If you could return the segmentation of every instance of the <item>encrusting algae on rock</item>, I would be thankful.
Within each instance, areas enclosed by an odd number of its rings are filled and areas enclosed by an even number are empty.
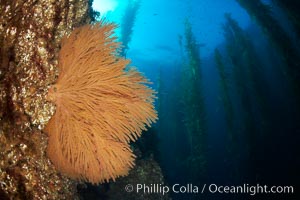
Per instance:
[[[91,5],[92,1],[86,0],[38,0],[0,0],[0,199],[45,199],[49,200],[64,199],[76,199],[76,182],[71,180],[57,172],[45,153],[48,137],[42,130],[53,114],[55,107],[52,103],[46,101],[48,85],[54,82],[56,75],[57,57],[62,36],[71,32],[74,28],[91,22],[92,14]]]
[[[57,83],[49,89],[48,99],[56,104],[56,110],[54,115],[46,126],[45,130],[49,136],[47,152],[49,157],[59,171],[75,179],[88,181],[92,183],[100,183],[126,175],[133,166],[135,157],[130,148],[129,141],[135,141],[141,134],[142,130],[146,130],[146,126],[150,126],[157,118],[157,114],[154,108],[154,91],[145,85],[149,82],[135,69],[125,70],[130,61],[118,56],[118,50],[120,45],[112,35],[115,27],[113,24],[102,21],[98,24],[84,26],[74,30],[71,35],[63,39],[58,61],[59,73]]]

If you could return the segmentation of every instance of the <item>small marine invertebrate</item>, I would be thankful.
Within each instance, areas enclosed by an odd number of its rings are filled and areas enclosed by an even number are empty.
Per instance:
[[[60,73],[56,84],[49,89],[48,98],[56,104],[56,112],[47,125],[45,129],[49,136],[47,153],[58,170],[75,179],[86,180],[93,183],[100,183],[127,174],[128,170],[134,165],[134,156],[128,143],[135,140],[141,135],[141,131],[146,129],[146,125],[150,126],[152,122],[156,120],[157,116],[153,103],[154,99],[154,91],[145,85],[148,81],[133,68],[126,72],[125,68],[129,61],[117,56],[116,50],[120,47],[112,35],[115,25],[101,21],[98,25],[88,25],[75,29],[69,37],[63,39],[62,46],[59,56],[59,65]]]

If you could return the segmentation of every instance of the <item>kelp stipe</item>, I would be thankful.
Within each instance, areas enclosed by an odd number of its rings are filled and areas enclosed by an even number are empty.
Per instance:
[[[189,21],[186,19],[185,26],[185,33],[184,37],[185,41],[185,51],[187,58],[186,63],[183,64],[182,71],[181,83],[182,91],[182,98],[184,113],[183,118],[187,136],[189,139],[189,143],[190,149],[189,154],[183,162],[189,167],[190,178],[195,179],[195,181],[199,181],[205,174],[207,164],[206,157],[207,146],[206,145],[207,132],[205,99],[203,93],[201,63],[199,48],[195,37],[192,31],[192,27]]]

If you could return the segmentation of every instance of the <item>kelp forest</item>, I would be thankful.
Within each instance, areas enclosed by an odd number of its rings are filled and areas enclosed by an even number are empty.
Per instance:
[[[160,149],[159,158],[167,178],[172,183],[193,183],[201,184],[213,182],[220,184],[237,184],[245,182],[254,184],[259,183],[279,184],[286,183],[297,183],[297,178],[290,178],[298,171],[299,161],[296,161],[300,127],[299,97],[300,93],[299,86],[300,64],[299,57],[299,31],[294,39],[282,26],[272,13],[272,8],[259,1],[236,1],[252,16],[253,24],[246,29],[241,28],[236,19],[229,13],[224,14],[224,22],[221,27],[225,42],[217,47],[209,58],[202,58],[201,54],[205,41],[197,41],[193,29],[193,25],[187,18],[184,24],[184,34],[178,36],[178,43],[182,57],[175,62],[173,69],[161,67],[158,77],[158,96],[159,120],[157,131]],[[282,10],[292,19],[293,29],[299,29],[296,18],[300,15],[294,11],[294,6],[286,7]],[[276,1],[276,6],[280,6],[286,2]]]
[[[0,199],[96,199],[165,200],[218,199],[227,200],[252,199],[296,199],[294,193],[298,193],[300,162],[299,158],[300,128],[300,1],[292,0],[152,0],[129,0],[125,1],[109,0],[39,0],[0,0]],[[288,186],[290,191],[278,191],[273,194],[258,190],[259,186]],[[167,193],[162,192],[162,188],[170,188]],[[232,189],[225,193],[226,185]],[[242,192],[233,191],[240,186]]]

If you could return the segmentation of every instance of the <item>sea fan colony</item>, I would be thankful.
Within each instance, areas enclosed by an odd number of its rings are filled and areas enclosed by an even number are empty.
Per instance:
[[[133,69],[126,70],[129,61],[116,55],[119,45],[112,36],[115,26],[103,21],[96,25],[87,25],[76,29],[67,37],[63,39],[62,46],[59,56],[59,76],[56,84],[49,89],[48,98],[56,104],[56,112],[47,125],[45,129],[49,136],[47,154],[58,170],[72,178],[96,183],[100,183],[121,176],[126,175],[133,166],[135,157],[130,148],[129,141],[135,141],[141,134],[142,130],[146,130],[146,125],[148,126],[157,119],[157,114],[154,108],[154,91],[145,85],[147,81],[140,73]]]

